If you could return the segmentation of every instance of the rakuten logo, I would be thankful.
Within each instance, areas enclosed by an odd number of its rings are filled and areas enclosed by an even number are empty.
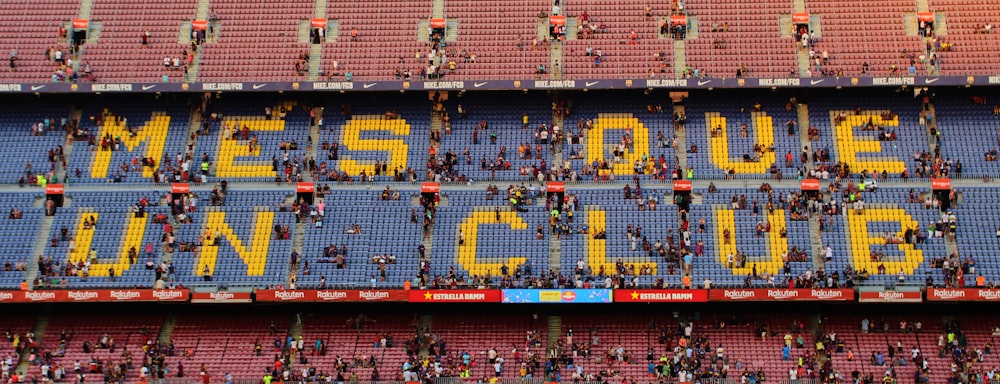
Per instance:
[[[9,292],[0,292],[0,301],[5,301],[12,300],[15,298],[14,297],[13,293]]]
[[[746,290],[724,290],[724,297],[731,299],[741,299],[754,298],[756,294],[752,291]]]
[[[31,291],[25,293],[26,299],[34,301],[40,301],[54,299],[56,296],[54,292],[43,292]]]
[[[94,291],[69,291],[68,294],[69,299],[80,301],[96,299],[98,298],[98,293]]]
[[[358,296],[362,299],[367,300],[383,300],[389,298],[389,292],[385,291],[360,291]]]
[[[935,289],[932,293],[935,298],[946,299],[951,299],[964,298],[966,295],[965,291],[960,290],[942,289]],[[982,290],[980,293],[980,297],[984,296],[981,296]]]
[[[978,297],[988,300],[996,300],[1000,299],[1000,290],[978,290]],[[963,294],[964,297],[964,291]]]
[[[317,297],[318,299],[327,301],[342,300],[347,298],[347,293],[343,291],[317,291]]]
[[[292,300],[301,299],[305,297],[304,293],[300,291],[275,291],[275,297],[282,300]]]
[[[769,298],[777,299],[782,300],[780,299],[785,299],[794,298],[798,297],[798,292],[793,290],[768,290],[767,293]]]
[[[879,291],[878,294],[879,298],[885,300],[894,300],[901,299],[905,296],[902,292],[888,291],[889,292],[884,291]]]
[[[110,293],[111,298],[115,300],[131,300],[140,298],[140,293],[136,291],[120,291],[112,290]]]
[[[230,300],[235,298],[235,294],[228,292],[212,292],[214,293],[210,293],[210,297],[214,300],[221,301]]]
[[[159,300],[169,300],[180,299],[184,297],[185,292],[181,291],[171,290],[153,290],[153,297]]]
[[[811,297],[819,299],[830,299],[839,298],[843,297],[843,292],[839,290],[811,290]]]

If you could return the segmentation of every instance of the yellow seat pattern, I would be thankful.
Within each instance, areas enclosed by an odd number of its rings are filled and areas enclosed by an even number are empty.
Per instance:
[[[236,164],[236,157],[259,157],[261,145],[277,145],[273,143],[258,143],[252,154],[249,149],[249,141],[239,140],[233,140],[225,135],[226,130],[222,129],[219,133],[220,137],[219,144],[218,162],[216,164],[216,177],[265,177],[272,178],[276,176],[269,159],[258,159],[247,163]],[[223,119],[223,127],[231,126],[238,130],[245,126],[252,132],[257,131],[284,131],[286,122],[282,120],[267,120],[262,117],[235,117]],[[200,163],[192,164],[192,169],[200,169]]]
[[[871,261],[871,245],[885,246],[884,233],[871,233],[868,228],[868,224],[872,222],[897,222],[901,224],[901,232],[895,233],[901,237],[906,228],[919,229],[918,223],[904,210],[897,208],[873,208],[865,209],[861,215],[857,215],[852,211],[847,215],[850,234],[850,249],[855,270],[867,269],[869,273],[876,274],[878,265],[883,263],[887,274],[895,274],[902,270],[904,274],[911,275],[914,271],[924,260],[922,251],[914,248],[913,244],[899,244],[895,246],[904,253],[904,260],[885,260],[881,262]]]
[[[527,257],[510,257],[505,262],[478,262],[477,257],[477,245],[479,226],[485,224],[497,224],[495,212],[475,211],[469,214],[468,218],[460,224],[464,240],[464,245],[459,246],[456,239],[456,247],[458,248],[457,259],[458,264],[463,266],[472,275],[484,276],[489,273],[495,276],[500,272],[502,266],[506,263],[511,270],[516,266],[526,261]],[[512,230],[527,230],[527,223],[514,212],[500,212],[500,224],[508,224]]]
[[[142,245],[148,217],[137,217],[133,214],[128,214],[126,220],[126,225],[120,249],[120,254],[116,261],[111,263],[92,263],[89,272],[89,276],[109,277],[109,268],[114,268],[117,276],[131,268],[128,256],[128,250],[135,246],[137,253],[142,252]],[[81,212],[78,227],[74,237],[75,249],[69,256],[70,262],[75,263],[84,262],[88,260],[90,250],[92,246],[96,228],[84,229],[84,221],[92,216],[97,220],[99,229],[101,221],[98,212]]]
[[[396,169],[401,167],[406,170],[408,162],[408,146],[403,139],[361,139],[361,131],[387,131],[396,136],[409,137],[411,126],[403,119],[388,119],[380,115],[359,115],[351,118],[344,126],[341,141],[347,151],[361,151],[388,152],[388,162],[387,169],[390,174]],[[340,170],[352,176],[360,175],[362,171],[369,175],[373,174],[375,160],[355,160],[342,154],[339,163]]]
[[[255,213],[254,226],[254,231],[250,240],[251,246],[248,248],[232,229],[226,221],[226,213],[220,211],[206,212],[206,230],[213,235],[217,230],[226,239],[247,266],[247,276],[263,276],[271,240],[271,231],[273,230],[274,212],[264,211]],[[198,263],[192,271],[192,275],[202,275],[204,266],[209,266],[209,273],[214,275],[219,250],[219,246],[212,246],[207,243],[202,248]]]
[[[737,174],[764,174],[775,161],[777,156],[774,152],[766,151],[760,158],[760,162],[744,162],[741,154],[735,158],[731,157],[728,139],[727,119],[717,113],[706,113],[707,131],[710,142],[710,160],[718,167],[723,170],[734,169]],[[760,144],[766,148],[772,146],[775,140],[772,117],[760,112],[753,112],[752,117],[753,124],[752,131],[755,143]],[[721,134],[713,137],[711,133],[716,127],[721,128]],[[747,148],[746,152],[750,152],[751,148]]]
[[[595,274],[603,268],[608,274],[616,270],[616,265],[614,261],[609,261],[607,257],[607,239],[595,239],[592,234],[587,234],[586,253],[586,259],[588,264]],[[588,227],[592,230],[606,230],[607,226],[606,215],[606,211],[602,209],[592,209],[586,209]],[[647,265],[651,267],[654,275],[657,273],[657,263],[646,257],[621,257],[624,264],[638,264],[637,268],[642,265]]]
[[[105,119],[98,137],[109,135],[121,138],[123,146],[130,152],[143,143],[147,143],[146,153],[142,154],[142,157],[151,157],[157,162],[162,161],[171,118],[165,112],[153,112],[150,120],[140,127],[134,137],[127,131],[124,122],[118,122],[114,119]],[[91,178],[103,179],[108,177],[113,151],[104,151],[99,148],[94,152],[90,175]],[[153,174],[153,168],[143,167],[143,177],[151,178]]]
[[[743,268],[734,265],[731,272],[737,276],[744,276],[751,273],[755,264],[758,274],[765,272],[773,275],[777,274],[783,266],[782,254],[787,252],[788,248],[787,239],[781,238],[780,229],[786,227],[785,210],[776,209],[773,214],[768,214],[767,219],[771,225],[772,231],[766,233],[770,255],[746,255],[749,256],[763,256],[758,262],[747,260]],[[719,262],[726,268],[729,254],[736,255],[738,249],[736,237],[735,211],[721,207],[715,209],[716,223],[716,240],[719,250]],[[730,242],[726,245],[724,231],[727,227],[730,231]]]
[[[876,171],[884,171],[894,174],[900,174],[905,168],[905,163],[899,159],[893,156],[858,158],[858,153],[882,153],[882,143],[876,139],[863,139],[855,137],[853,128],[865,126],[870,118],[873,124],[896,128],[899,124],[898,117],[888,120],[882,120],[881,111],[864,111],[859,115],[855,115],[853,111],[845,111],[848,115],[840,124],[836,124],[834,129],[839,158],[850,166],[852,173],[858,173],[863,170]],[[832,116],[838,115],[841,111],[831,111]]]
[[[649,149],[649,131],[632,113],[602,113],[595,119],[593,129],[586,132],[587,138],[586,152],[583,159],[589,163],[596,159],[604,159],[610,161],[613,157],[614,146],[606,147],[604,143],[606,131],[611,130],[624,130],[630,127],[632,131],[632,150],[627,149],[623,158],[624,162],[612,166],[616,175],[626,175],[635,173],[633,168],[635,161],[640,161],[644,154],[651,162],[652,160]]]

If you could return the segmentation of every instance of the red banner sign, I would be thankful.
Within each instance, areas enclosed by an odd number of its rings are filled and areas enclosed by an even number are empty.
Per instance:
[[[927,288],[927,301],[996,301],[1000,300],[1000,289],[959,288]]]
[[[932,190],[951,190],[951,179],[932,179],[931,182]]]
[[[801,190],[806,191],[820,191],[820,183],[818,179],[806,178],[808,179],[803,179],[800,183]]]
[[[425,182],[421,184],[421,192],[424,193],[437,193],[441,190],[438,183],[430,182]]]
[[[910,302],[922,302],[922,296],[920,291],[863,291],[859,293],[859,302],[889,302],[893,303]]]
[[[192,29],[200,31],[204,31],[207,30],[207,21],[205,20],[193,20],[192,23]]]
[[[48,195],[60,195],[64,194],[64,188],[63,184],[48,184],[46,185],[45,194]]]
[[[614,291],[614,302],[641,302],[645,303],[664,302],[707,302],[709,298],[708,290],[700,289],[684,289],[636,290],[619,289]]]
[[[935,16],[934,12],[917,12],[917,15],[918,21],[928,22],[932,22],[935,21]]]
[[[75,29],[80,30],[84,30],[88,29],[89,24],[89,20],[87,19],[73,19],[72,24],[72,28]]]
[[[171,186],[171,192],[174,193],[189,193],[190,191],[190,185],[187,183],[172,183]]]
[[[851,301],[855,298],[852,289],[840,288],[842,289],[714,289],[709,291],[709,301]]]
[[[314,183],[310,182],[298,182],[296,185],[296,192],[301,193],[312,193],[316,190],[315,189]]]
[[[670,21],[671,25],[687,25],[686,15],[671,15],[670,17]]]
[[[185,289],[165,290],[139,289],[122,289],[120,290],[47,290],[25,291],[0,291],[0,303],[56,302],[183,302],[189,299],[189,291]]]
[[[548,182],[546,185],[546,191],[550,193],[554,193],[565,192],[565,186],[564,182]]]
[[[798,24],[805,24],[809,23],[810,19],[810,17],[809,13],[793,13],[792,15],[792,19],[793,23]]]
[[[442,303],[446,302],[467,303],[477,302],[484,303],[500,303],[502,300],[502,290],[410,290],[409,293],[409,302],[414,303]]]
[[[689,180],[675,180],[673,183],[673,189],[675,192],[678,191],[691,191],[692,189],[692,182]]]
[[[367,302],[371,301],[386,302],[407,302],[409,295],[403,290],[256,290],[256,302],[282,302],[286,301],[301,302]]]
[[[195,292],[191,294],[191,303],[248,303],[252,301],[250,292]]]
[[[429,21],[430,27],[433,29],[442,29],[446,28],[446,19],[444,18],[431,18]]]
[[[314,28],[326,28],[327,26],[327,19],[323,18],[311,18],[311,27]]]

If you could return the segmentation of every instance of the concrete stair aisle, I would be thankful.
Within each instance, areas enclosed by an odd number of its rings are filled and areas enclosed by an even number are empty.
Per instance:
[[[686,126],[679,126],[674,130],[674,134],[677,136],[678,146],[677,150],[675,152],[678,162],[677,166],[683,171],[687,169],[687,155],[686,130]],[[674,103],[672,108],[673,114],[685,114],[685,105],[678,103]]]
[[[424,248],[426,256],[428,260],[434,260],[433,249],[433,235],[434,231],[433,228],[434,226],[432,222],[428,228],[428,232],[426,236],[421,235],[421,243]],[[418,221],[416,225],[422,225],[423,219],[423,209],[419,203],[420,196],[418,195],[411,198],[411,205],[416,211],[418,215]],[[418,270],[413,272],[413,276],[419,276],[420,272],[418,263]],[[445,198],[442,194],[440,205],[445,205]],[[415,287],[419,285],[419,282],[416,282],[412,285]]]
[[[917,12],[929,12],[930,10],[928,0],[916,0],[916,8]]]
[[[39,271],[37,262],[39,258],[44,256],[44,252],[51,236],[51,230],[55,216],[43,216],[37,232],[36,238],[31,251],[25,274],[25,281],[27,282],[29,289],[33,288],[34,280],[38,277]],[[36,208],[44,208],[45,204],[45,197],[37,197],[32,205]],[[64,206],[57,209],[70,209],[72,199],[68,196],[64,196]],[[56,256],[55,260],[61,259]]]
[[[63,146],[63,156],[65,159],[65,164],[69,164],[74,146],[75,141],[72,135],[65,132],[62,133],[66,136]],[[57,162],[56,171],[56,176],[61,183],[68,185],[70,181],[67,177],[69,172],[63,164]],[[68,122],[77,121],[79,122],[82,116],[82,109],[78,107],[74,107],[70,112],[68,118]]]
[[[433,103],[432,105],[432,109],[430,125],[430,130],[432,134],[436,134],[440,137],[441,134],[443,134],[444,122],[442,117],[433,111]],[[440,142],[436,142],[432,139],[430,143],[431,147],[433,147],[436,153],[440,153]]]
[[[184,82],[193,82],[197,80],[198,72],[200,68],[200,59],[203,49],[201,47],[195,52],[193,62],[189,67]],[[195,16],[195,20],[208,20],[209,16],[209,10],[210,0],[199,0]],[[190,22],[186,22],[187,32],[179,37],[181,44],[188,44],[191,42],[190,35],[191,37],[190,30],[191,26]],[[212,41],[217,37],[213,36],[206,36],[207,41]],[[218,31],[218,27],[213,27],[212,30]],[[184,26],[181,27],[182,31],[184,30]]]
[[[322,68],[322,56],[323,44],[310,44],[310,54],[308,64],[308,69],[306,79],[308,81],[318,81]]]
[[[548,260],[549,270],[553,271],[558,274],[561,270],[560,266],[561,254],[561,246],[562,242],[559,235],[550,230],[548,237],[549,243],[549,255]],[[552,166],[557,166],[554,162]]]
[[[809,118],[808,105],[803,103],[798,103],[796,108],[798,129],[800,141],[800,152],[802,148],[808,147],[810,151],[813,150],[813,145],[809,139],[808,130],[811,124]],[[807,170],[812,170],[814,167],[814,163],[810,152],[806,162],[802,165]],[[800,156],[800,154],[793,153],[793,156]]]
[[[445,18],[445,0],[434,0],[432,4],[431,15],[432,18]]]
[[[50,320],[48,316],[39,316],[36,320],[31,332],[34,333],[35,339],[39,341],[44,337]],[[30,366],[30,362],[29,358],[30,354],[29,348],[24,348],[20,356],[15,369],[15,372],[24,375],[28,373]]]
[[[547,352],[557,348],[561,339],[563,334],[562,327],[562,320],[561,316],[555,315],[551,315],[547,317]]]
[[[550,61],[549,65],[550,71],[549,70],[551,80],[557,80],[562,79],[562,68],[561,64],[563,59],[562,44],[557,41],[553,41],[550,46]]]
[[[936,129],[937,125],[936,110],[934,106],[933,101],[928,104],[928,108],[925,112],[926,118],[927,116],[926,130],[928,141],[928,147],[929,150],[933,155],[935,147],[940,144],[935,136],[930,133],[932,128]]]
[[[813,266],[813,271],[817,271],[825,267],[825,261],[823,249],[823,238],[820,229],[819,214],[813,214],[808,218],[811,251]]]
[[[200,109],[196,108],[192,112],[189,121],[188,134],[186,138],[186,144],[185,149],[190,156],[194,157],[197,152],[197,140],[201,125],[201,113]],[[224,126],[220,132],[214,133],[221,136],[222,136],[224,131]],[[196,164],[191,164],[193,170]],[[192,148],[189,150],[186,148]]]
[[[675,78],[681,78],[685,75],[685,71],[687,67],[686,60],[686,55],[685,40],[673,40],[673,57],[674,63],[673,63]]]
[[[808,51],[801,49],[797,49],[797,66],[799,77],[809,77],[810,65],[811,65],[808,54]]]
[[[294,340],[296,340],[302,335],[302,331],[304,327],[304,323],[301,312],[296,312],[292,317],[289,328],[288,333],[289,336],[293,337]]]
[[[323,117],[324,107],[313,107],[312,111],[315,116],[313,121],[311,122],[309,134],[310,144],[306,151],[310,159],[317,159],[320,144],[321,132],[322,129],[319,124]],[[311,182],[315,180],[314,174],[315,170],[311,170],[308,172],[303,172],[303,181]]]
[[[793,3],[793,12],[798,13],[802,13],[806,12],[805,1],[806,0],[794,0]]]
[[[161,343],[169,343],[172,337],[172,333],[176,325],[177,321],[177,315],[169,315],[164,318],[163,323],[158,334],[157,340]]]
[[[418,320],[418,330],[417,328],[418,335],[421,335],[425,332],[431,332],[433,319],[431,315],[419,315]],[[422,346],[417,355],[421,358],[427,357],[429,354],[429,350],[425,347]]]
[[[294,234],[292,240],[292,250],[300,255],[299,258],[299,263],[302,263],[303,257],[303,250],[305,235],[308,223],[308,219],[303,219],[294,225]],[[298,265],[293,266],[289,265],[289,272],[286,279],[286,287],[292,287],[293,283],[297,286]]]

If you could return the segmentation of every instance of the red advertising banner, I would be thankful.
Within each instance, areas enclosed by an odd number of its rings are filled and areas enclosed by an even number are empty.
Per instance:
[[[927,301],[1000,301],[1000,289],[959,288],[927,288]]]
[[[191,303],[248,303],[252,301],[250,292],[195,292],[191,294]]]
[[[192,27],[194,30],[203,31],[207,30],[207,21],[205,20],[193,20],[192,23]]]
[[[0,291],[0,303],[56,302],[186,302],[189,297],[189,291],[185,289],[163,290],[141,289],[123,289],[119,290],[48,290],[26,291]]]
[[[502,300],[502,290],[410,290],[408,298],[410,303],[443,303],[447,302],[466,303],[480,302],[481,303],[500,303]]]
[[[859,293],[859,302],[871,302],[892,303],[915,302],[922,302],[922,295],[920,291],[863,291]]]
[[[311,27],[314,28],[326,28],[327,26],[327,19],[323,18],[311,18]]]
[[[60,195],[64,194],[64,185],[62,184],[48,184],[46,185],[45,194],[48,195]]]
[[[296,185],[296,192],[301,193],[312,193],[316,190],[315,189],[314,183],[310,182],[298,182]]]
[[[709,298],[709,291],[702,289],[664,289],[638,290],[616,289],[613,296],[615,302],[640,302],[644,303],[665,302],[707,302]]]
[[[854,298],[854,290],[845,288],[835,289],[815,289],[802,288],[798,289],[713,289],[709,291],[709,301],[852,301]]]
[[[256,302],[284,302],[288,301],[297,302],[407,302],[409,297],[405,290],[382,290],[375,289],[371,290],[256,290]]]
[[[935,21],[935,13],[933,12],[917,12],[917,15],[918,21],[931,22]]]
[[[172,183],[171,186],[171,192],[174,193],[189,193],[190,191],[190,185],[187,183]]]
[[[684,15],[671,15],[670,18],[671,25],[686,25],[687,23],[687,17]]]
[[[951,185],[951,179],[940,179],[936,178],[931,180],[932,190],[951,190],[952,186]]]
[[[820,183],[818,179],[806,178],[808,179],[803,179],[800,183],[801,190],[806,191],[816,191],[820,190]]]
[[[673,183],[673,190],[676,191],[691,191],[692,189],[692,182],[689,180],[675,180]]]
[[[563,182],[548,182],[546,186],[546,191],[552,193],[565,192],[565,183]]]
[[[421,184],[421,192],[424,193],[437,193],[440,191],[438,183],[430,182],[425,182]]]
[[[89,20],[87,19],[73,19],[72,22],[72,28],[78,30],[83,30],[88,29],[89,24]]]
[[[549,17],[549,19],[550,25],[561,26],[565,26],[566,24],[566,16],[560,15],[553,15]]]
[[[447,22],[445,18],[431,18],[429,21],[430,27],[434,29],[442,29],[446,28],[446,24]]]
[[[805,24],[810,22],[810,17],[809,13],[799,12],[792,14],[792,19],[793,23],[798,24]]]

